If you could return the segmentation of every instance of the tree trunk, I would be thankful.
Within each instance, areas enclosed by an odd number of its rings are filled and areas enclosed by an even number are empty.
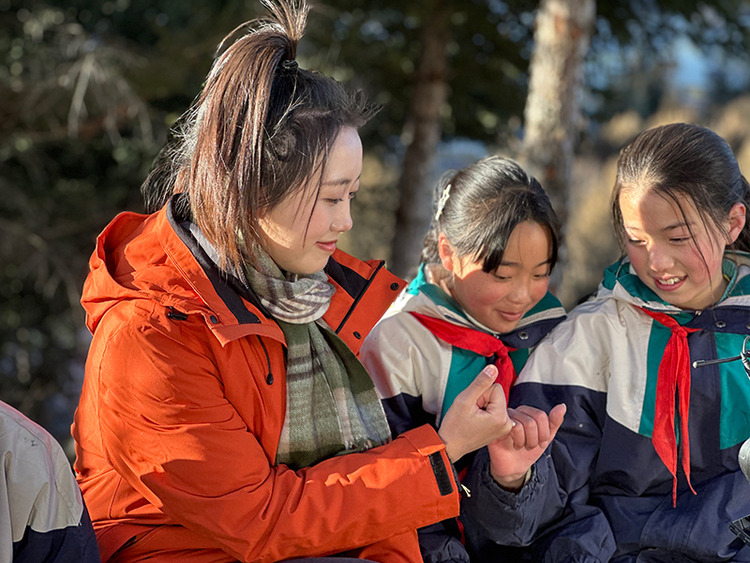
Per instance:
[[[404,158],[402,173],[398,183],[400,197],[389,269],[401,277],[410,277],[419,263],[423,240],[431,222],[432,196],[432,186],[428,184],[434,154],[441,137],[441,109],[447,100],[448,92],[447,78],[448,64],[446,47],[450,39],[450,23],[451,11],[444,0],[435,0],[421,31],[421,51],[416,73],[416,82],[404,131],[404,136],[411,139]]]
[[[535,45],[530,64],[529,90],[525,110],[525,129],[521,160],[528,169],[542,184],[549,196],[564,226],[567,216],[567,203],[570,186],[575,145],[581,126],[580,106],[583,82],[583,61],[588,50],[594,26],[596,7],[595,0],[542,0],[537,16],[534,37]]]

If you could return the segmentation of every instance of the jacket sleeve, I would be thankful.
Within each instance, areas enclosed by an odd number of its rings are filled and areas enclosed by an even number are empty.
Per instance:
[[[117,323],[87,367],[87,378],[96,377],[99,392],[97,417],[104,455],[116,472],[145,499],[180,524],[205,537],[240,561],[273,562],[295,557],[321,556],[363,547],[458,514],[459,495],[442,442],[430,426],[409,431],[388,444],[363,453],[336,457],[295,472],[282,465],[276,466],[229,399],[215,360],[199,338],[181,339],[153,324]],[[260,403],[254,415],[262,422],[266,405]]]
[[[606,412],[607,335],[612,331],[600,326],[604,315],[572,316],[562,323],[535,349],[511,392],[510,406],[529,405],[547,412],[558,403],[567,404],[566,417],[554,441],[534,467],[531,478],[517,495],[499,487],[491,477],[487,449],[478,452],[465,482],[473,494],[462,503],[463,518],[467,519],[467,530],[477,529],[466,537],[473,551],[480,553],[498,548],[491,546],[529,546],[537,561],[550,562],[571,561],[592,563],[609,560],[616,547],[608,521],[600,509],[588,504],[591,476],[599,451]],[[491,518],[491,513],[504,516]]]

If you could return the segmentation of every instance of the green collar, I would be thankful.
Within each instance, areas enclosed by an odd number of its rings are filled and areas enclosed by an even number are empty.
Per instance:
[[[605,270],[602,286],[612,292],[618,284],[631,296],[643,302],[649,306],[654,305],[661,309],[675,307],[660,298],[657,294],[643,283],[635,272],[627,257],[623,257]],[[729,251],[725,254],[722,264],[722,272],[728,283],[725,292],[717,303],[718,304],[730,297],[748,295],[750,294],[750,276],[746,275],[740,276],[738,264],[748,264],[749,254]]]

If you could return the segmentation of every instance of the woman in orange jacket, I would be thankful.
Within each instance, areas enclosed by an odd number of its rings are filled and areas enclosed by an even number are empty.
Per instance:
[[[551,429],[544,413],[526,420],[511,420],[492,366],[482,372],[446,415],[439,432],[427,425],[392,439],[380,402],[357,356],[360,342],[404,285],[377,262],[360,262],[336,249],[337,238],[352,227],[349,206],[359,184],[363,153],[357,130],[373,112],[359,95],[348,94],[335,80],[297,67],[294,54],[305,25],[307,6],[266,3],[273,17],[255,23],[218,56],[198,101],[185,120],[184,138],[169,167],[172,196],[163,208],[149,217],[126,212],[114,219],[98,239],[82,300],[93,339],[88,357],[83,392],[73,427],[77,450],[75,467],[105,562],[233,562],[268,562],[336,554],[388,563],[421,561],[415,529],[458,514],[460,497],[451,462],[511,431],[518,444],[534,447],[549,437]]]

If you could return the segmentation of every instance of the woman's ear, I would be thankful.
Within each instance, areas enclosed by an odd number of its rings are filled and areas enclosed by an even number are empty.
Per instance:
[[[452,272],[454,272],[455,260],[455,251],[447,237],[442,231],[438,236],[438,251],[443,267]]]
[[[729,211],[728,219],[729,227],[727,231],[728,244],[731,244],[736,241],[746,224],[746,209],[744,203],[736,203]]]

